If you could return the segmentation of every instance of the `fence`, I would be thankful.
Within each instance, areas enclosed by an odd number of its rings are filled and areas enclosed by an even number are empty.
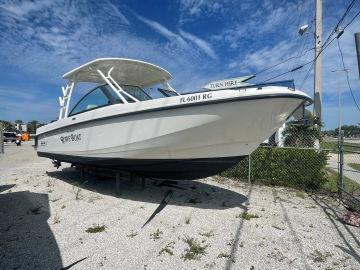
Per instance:
[[[4,152],[4,146],[3,131],[3,125],[4,124],[0,123],[0,154],[3,154]]]
[[[360,212],[360,144],[348,142],[344,142],[342,137],[339,152],[339,161],[338,165],[339,177],[339,195],[343,202],[347,204],[350,209]]]
[[[312,127],[291,127],[284,129],[282,142],[276,144],[282,146],[270,145],[262,145],[250,155],[233,167],[222,173],[221,176],[230,178],[254,184],[259,184],[289,187],[319,193],[330,193],[337,196],[345,202],[350,208],[355,209],[360,212],[360,139],[350,142],[346,140],[335,138],[325,138],[317,131]]]

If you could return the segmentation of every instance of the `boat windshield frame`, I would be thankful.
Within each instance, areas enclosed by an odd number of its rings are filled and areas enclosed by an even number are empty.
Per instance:
[[[109,86],[115,95],[119,98],[120,102],[125,104],[130,103],[146,101],[147,100],[140,100],[135,97],[123,89],[122,85],[124,86],[129,85],[139,87],[145,95],[149,97],[149,100],[152,99],[140,86],[132,84],[127,84],[126,81],[122,82],[117,82],[111,74],[115,66],[111,66],[104,74],[103,70],[97,69],[95,70],[105,83],[104,84]],[[71,111],[69,114],[70,101],[74,91],[75,85],[78,81],[73,80],[72,82],[69,77],[69,82],[66,87],[62,87],[63,96],[59,97],[60,109],[59,116],[59,120],[71,116]],[[173,92],[177,95],[180,95],[176,90],[171,87],[168,81],[171,77],[169,73],[170,78],[166,78],[161,82],[165,89]]]
[[[284,80],[280,81],[268,82],[264,82],[257,84],[251,84],[243,86],[238,87],[233,89],[240,89],[253,88],[262,89],[263,87],[274,86],[281,86],[289,88],[287,89],[295,90],[295,85],[294,80]]]

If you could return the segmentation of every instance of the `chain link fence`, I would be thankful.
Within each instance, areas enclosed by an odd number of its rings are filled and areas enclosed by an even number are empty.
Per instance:
[[[360,138],[355,138],[340,140],[335,137],[327,137],[321,132],[317,126],[312,123],[297,122],[293,121],[286,124],[286,126],[275,135],[264,143],[249,156],[242,160],[235,166],[220,174],[220,176],[234,179],[253,184],[261,184],[273,186],[281,186],[319,193],[333,194],[340,197],[352,208],[360,211]]]

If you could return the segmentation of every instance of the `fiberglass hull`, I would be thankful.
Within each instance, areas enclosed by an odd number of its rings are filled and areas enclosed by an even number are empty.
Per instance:
[[[186,102],[186,96],[169,98],[166,105],[126,113],[116,114],[112,113],[99,115],[98,110],[94,110],[93,115],[86,120],[82,119],[58,128],[51,128],[39,134],[37,150],[40,156],[80,165],[96,166],[128,171],[142,176],[166,179],[196,179],[216,174],[234,165],[257,148],[259,144],[273,134],[300,105],[309,100],[308,96],[299,91],[294,91],[274,88],[267,91],[263,91],[250,95],[245,94],[235,90],[222,93],[212,93],[211,99]],[[112,105],[107,110],[118,110],[117,106],[124,105]],[[180,98],[185,98],[185,104],[177,103]],[[197,95],[192,93],[189,97]]]

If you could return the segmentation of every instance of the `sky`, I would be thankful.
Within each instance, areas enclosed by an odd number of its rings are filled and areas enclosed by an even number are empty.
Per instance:
[[[50,0],[22,1],[0,0],[0,119],[13,121],[19,119],[26,121],[37,120],[41,122],[48,122],[58,117],[59,106],[58,98],[61,94],[61,86],[67,85],[61,76],[70,70],[96,58],[109,57],[121,57],[142,60],[161,66],[173,75],[172,86],[180,92],[196,91],[211,81],[257,73],[290,57],[294,59],[258,75],[252,82],[259,83],[301,65],[314,58],[314,0],[273,0],[193,0],[151,1],[131,0],[127,1],[101,0],[54,1]],[[344,124],[355,124],[360,122],[360,112],[356,107],[348,88],[344,72],[331,72],[343,69],[336,39],[323,53],[323,120],[325,129],[336,128],[338,121],[338,93],[341,93]],[[360,32],[360,15],[345,30],[339,41],[344,56],[344,60],[355,97],[360,105],[360,84],[354,39],[354,32]],[[345,11],[351,0],[323,0],[323,40],[327,37]],[[285,80],[294,79],[296,87],[313,96],[313,70],[306,76],[311,64],[298,70],[279,77],[273,80]],[[358,0],[341,26],[345,26],[360,9],[360,2]],[[299,27],[306,24],[310,25],[308,31],[302,37],[298,33]]]

